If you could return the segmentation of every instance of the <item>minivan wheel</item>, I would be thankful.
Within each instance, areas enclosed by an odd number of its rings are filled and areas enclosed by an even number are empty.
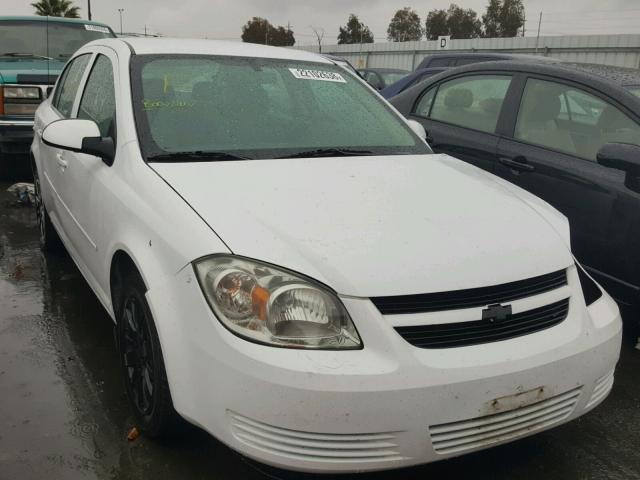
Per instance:
[[[63,249],[63,245],[58,234],[55,229],[51,221],[42,198],[40,180],[37,172],[34,168],[34,187],[35,207],[39,232],[39,241],[40,247],[43,251],[54,252],[58,252]]]
[[[173,407],[159,340],[153,319],[145,295],[146,289],[143,282],[137,273],[133,273],[124,278],[120,306],[117,312],[117,332],[120,362],[125,381],[126,391],[142,431],[152,438],[160,438],[170,436],[179,422],[179,418]]]

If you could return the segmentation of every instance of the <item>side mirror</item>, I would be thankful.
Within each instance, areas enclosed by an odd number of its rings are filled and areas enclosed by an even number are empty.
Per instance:
[[[426,130],[425,129],[422,125],[422,124],[415,120],[407,120],[407,122],[409,126],[421,139],[426,140],[427,136]]]
[[[625,181],[625,186],[636,191],[640,191],[640,146],[631,144],[615,143],[611,143],[603,146],[597,153],[597,160],[599,164],[609,168],[619,169],[626,172]]]
[[[43,130],[42,137],[44,143],[49,146],[52,147],[95,156],[102,158],[105,164],[111,166],[115,157],[115,147],[113,139],[109,137],[101,137],[99,129],[96,123],[90,120],[78,119],[63,119],[51,123]]]

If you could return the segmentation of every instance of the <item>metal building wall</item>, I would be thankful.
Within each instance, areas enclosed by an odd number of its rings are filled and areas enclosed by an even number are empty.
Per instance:
[[[634,34],[614,35],[554,36],[540,38],[536,47],[536,37],[527,37],[457,40],[451,40],[449,50],[439,50],[437,41],[402,42],[344,45],[331,45],[323,46],[323,52],[342,56],[359,68],[370,67],[384,67],[413,69],[425,55],[436,53],[457,52],[493,52],[527,54],[546,56],[566,61],[601,64],[636,68],[640,68],[640,35]],[[299,47],[306,50],[318,52],[318,46],[313,47]]]

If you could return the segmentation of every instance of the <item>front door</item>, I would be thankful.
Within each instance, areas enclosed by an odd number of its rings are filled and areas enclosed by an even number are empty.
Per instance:
[[[573,253],[616,295],[617,287],[611,278],[638,285],[638,280],[630,269],[627,253],[638,254],[629,250],[629,237],[632,218],[622,208],[626,203],[621,200],[621,192],[625,193],[624,172],[600,166],[596,161],[596,154],[603,144],[614,142],[640,143],[640,126],[618,108],[602,98],[575,86],[548,79],[529,78],[525,86],[512,138],[502,138],[498,146],[499,160],[496,165],[496,174],[542,198],[567,216],[570,221]]]

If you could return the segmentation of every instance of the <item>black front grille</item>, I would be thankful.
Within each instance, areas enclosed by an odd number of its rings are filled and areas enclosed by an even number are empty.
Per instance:
[[[478,307],[486,306],[490,304],[507,302],[557,289],[567,283],[566,270],[562,270],[552,273],[524,280],[493,286],[435,293],[411,295],[376,297],[370,298],[382,314],[397,314],[418,313]]]
[[[538,308],[515,314],[509,315],[506,320],[502,321],[481,320],[457,323],[402,327],[395,327],[396,331],[408,342],[417,347],[434,349],[460,347],[494,342],[526,335],[552,327],[564,321],[567,316],[569,308],[569,298],[561,301]]]

